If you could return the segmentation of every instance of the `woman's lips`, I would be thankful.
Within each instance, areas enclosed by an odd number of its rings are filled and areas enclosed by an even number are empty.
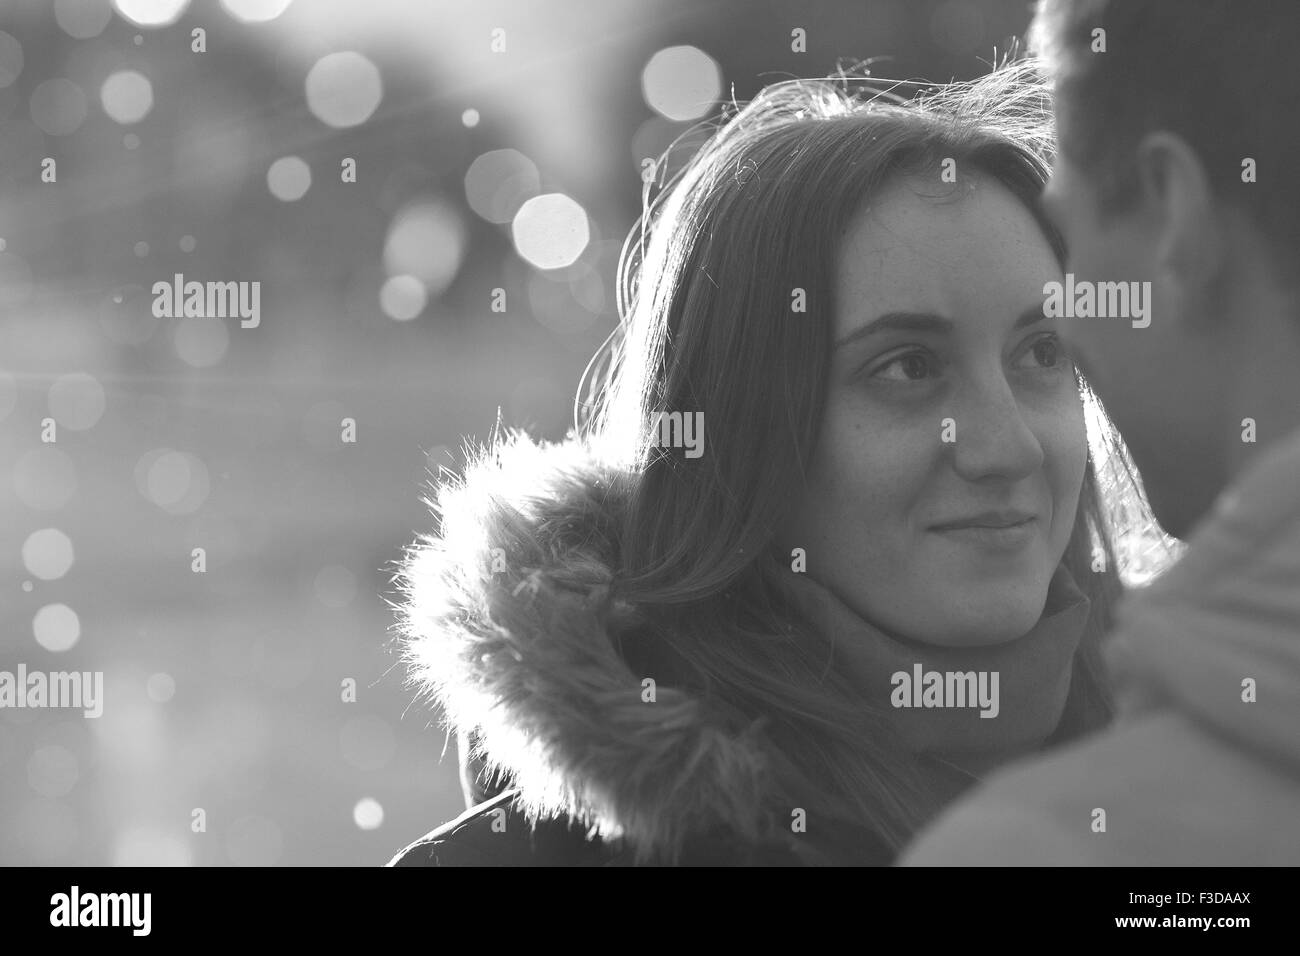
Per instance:
[[[1030,517],[1018,522],[1002,525],[959,525],[941,526],[930,529],[933,533],[940,534],[950,540],[986,550],[999,551],[1015,551],[1022,548],[1034,539],[1038,530],[1038,517]]]

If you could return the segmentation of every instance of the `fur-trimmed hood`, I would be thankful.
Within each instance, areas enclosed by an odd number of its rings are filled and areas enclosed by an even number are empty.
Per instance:
[[[639,852],[673,852],[704,831],[752,831],[769,754],[756,737],[725,722],[715,708],[675,688],[657,687],[654,707],[644,701],[643,675],[634,671],[617,647],[643,624],[642,613],[610,595],[619,553],[617,531],[626,501],[626,477],[572,437],[561,443],[536,443],[520,432],[511,432],[491,446],[472,453],[461,477],[446,477],[426,500],[441,524],[436,534],[421,535],[404,556],[399,572],[398,628],[410,682],[443,712],[448,728],[476,740],[488,769],[504,771],[521,793],[521,806],[531,818],[570,816],[607,838],[626,837]]]

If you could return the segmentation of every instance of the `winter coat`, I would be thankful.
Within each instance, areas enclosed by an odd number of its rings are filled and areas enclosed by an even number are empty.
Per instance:
[[[466,469],[465,478],[440,490],[441,526],[437,537],[424,535],[403,561],[403,629],[418,639],[411,644],[413,681],[440,705],[459,742],[469,810],[401,850],[388,865],[631,865],[635,862],[689,865],[885,865],[894,852],[870,830],[846,822],[830,832],[793,833],[789,817],[771,820],[761,840],[739,840],[731,822],[754,811],[767,757],[753,735],[738,732],[734,713],[665,686],[651,708],[641,698],[641,673],[671,673],[673,663],[638,657],[634,670],[622,650],[637,632],[639,613],[611,598],[621,500],[616,474],[574,441],[539,445],[516,435]],[[637,859],[636,847],[681,847],[681,855]],[[480,740],[480,731],[495,745],[493,769],[470,746]],[[654,642],[635,642],[640,656]]]
[[[575,441],[539,445],[515,435],[469,463],[463,478],[443,485],[434,504],[442,522],[437,536],[423,536],[408,553],[400,572],[406,599],[399,608],[411,679],[441,710],[460,741],[469,810],[403,849],[389,865],[628,865],[634,863],[698,865],[888,865],[896,857],[892,843],[848,814],[817,812],[802,829],[797,814],[820,801],[817,784],[789,774],[788,752],[764,736],[766,715],[747,713],[672,676],[680,667],[646,624],[656,609],[630,606],[613,592],[627,489],[621,474]],[[974,778],[944,769],[926,783],[941,802],[965,791]],[[1089,610],[1070,580],[1073,602],[1060,618],[1076,629]],[[642,694],[646,673],[659,679],[653,705]],[[774,796],[781,781],[796,779],[799,796]]]

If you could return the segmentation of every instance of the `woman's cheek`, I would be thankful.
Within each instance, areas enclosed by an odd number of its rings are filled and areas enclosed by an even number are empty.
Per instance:
[[[840,539],[854,541],[860,563],[895,565],[907,556],[914,503],[922,497],[942,450],[938,419],[928,429],[912,414],[890,410],[856,390],[844,395],[828,413],[824,452],[826,503],[833,506],[824,518],[830,522],[829,534]]]
[[[853,489],[853,513],[847,516],[848,522],[860,528],[864,526],[872,532],[867,538],[877,543],[876,552],[910,547],[910,531],[916,502],[922,498],[931,482],[936,460],[942,454],[937,425],[928,438],[913,428],[891,428],[874,431],[864,429],[854,436]]]
[[[1042,434],[1039,442],[1045,442],[1046,460],[1053,502],[1053,543],[1063,553],[1072,532],[1087,464],[1088,454],[1087,434],[1081,401],[1075,399],[1074,406],[1052,420]]]

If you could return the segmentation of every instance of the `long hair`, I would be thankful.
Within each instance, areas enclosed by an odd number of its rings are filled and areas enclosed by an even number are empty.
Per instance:
[[[1036,200],[1050,170],[1052,144],[1048,93],[1035,68],[1024,61],[1005,65],[976,81],[927,90],[907,99],[871,81],[856,91],[851,77],[784,81],[768,87],[720,126],[684,167],[670,177],[628,237],[619,266],[620,327],[588,368],[595,375],[575,414],[580,435],[628,476],[617,593],[632,604],[659,609],[652,653],[676,663],[672,671],[724,711],[763,725],[775,748],[774,778],[784,797],[869,827],[896,849],[946,800],[920,773],[925,759],[905,752],[880,713],[869,713],[848,678],[827,667],[831,645],[779,600],[778,575],[788,573],[773,550],[774,530],[802,492],[825,405],[838,245],[856,213],[892,176],[937,169],[947,157],[998,179],[1032,211],[1061,262],[1062,241],[1041,214]],[[1063,718],[1051,742],[1067,740],[1106,724],[1113,711],[1098,652],[1120,583],[1107,513],[1090,452],[1073,531],[1063,561],[1092,603]],[[708,453],[695,459],[665,452],[657,438],[665,415],[704,413]],[[1078,378],[1093,437],[1123,451],[1085,380]],[[765,826],[758,817],[735,822],[741,835],[757,836]],[[792,289],[806,293],[806,313],[791,312]],[[656,167],[662,174],[670,166],[671,148]],[[1141,501],[1141,492],[1111,491]]]

